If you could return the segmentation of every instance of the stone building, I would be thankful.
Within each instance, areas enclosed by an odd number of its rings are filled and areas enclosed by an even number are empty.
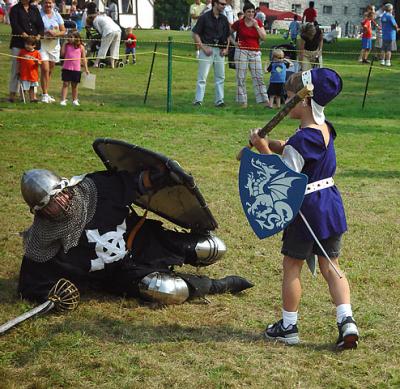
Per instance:
[[[376,4],[378,7],[379,2],[372,0],[315,0],[314,2],[318,15],[317,19],[320,25],[329,26],[337,22],[341,28],[342,36],[353,35],[354,31],[358,29],[366,7],[369,4]],[[292,11],[302,15],[303,11],[308,7],[309,0],[271,0],[265,1],[253,0],[252,3],[256,6],[261,5],[265,5],[269,8],[276,10],[288,11]],[[243,6],[246,1],[240,0],[231,0],[236,12],[238,12]]]

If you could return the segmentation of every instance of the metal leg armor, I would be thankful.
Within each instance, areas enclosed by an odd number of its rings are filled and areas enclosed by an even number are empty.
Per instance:
[[[215,294],[230,293],[235,294],[240,292],[253,286],[253,284],[242,277],[236,276],[228,276],[221,279],[211,279],[205,276],[198,276],[190,274],[182,274],[154,272],[144,277],[139,283],[140,296],[145,299],[165,305],[174,304],[182,304],[190,298],[204,297],[208,294]]]

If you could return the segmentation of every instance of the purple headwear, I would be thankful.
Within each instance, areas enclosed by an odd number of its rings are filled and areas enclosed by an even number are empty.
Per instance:
[[[324,107],[340,93],[342,89],[342,80],[338,73],[331,69],[327,68],[317,68],[306,71],[302,73],[302,79],[304,86],[308,84],[313,84],[314,86],[313,96],[311,99],[312,114],[316,123],[320,125],[325,122]]]

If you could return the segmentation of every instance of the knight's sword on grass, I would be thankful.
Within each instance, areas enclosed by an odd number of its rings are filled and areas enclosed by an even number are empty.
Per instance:
[[[65,279],[60,279],[52,288],[49,293],[47,301],[25,313],[11,320],[0,326],[0,335],[22,322],[32,317],[41,313],[45,313],[55,308],[59,311],[63,311],[74,310],[78,305],[80,296],[79,291],[73,283]]]
[[[301,90],[297,92],[295,96],[286,104],[284,106],[265,126],[258,131],[258,135],[261,137],[264,137],[273,130],[273,128],[277,126],[288,114],[300,101],[307,97],[311,97],[313,92],[314,88],[312,84],[308,84],[301,89]],[[254,146],[250,143],[236,155],[236,160],[240,161],[244,149],[247,148],[251,149]]]

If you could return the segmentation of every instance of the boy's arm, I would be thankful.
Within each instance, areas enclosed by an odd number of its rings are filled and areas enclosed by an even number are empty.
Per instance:
[[[258,134],[259,129],[257,128],[250,131],[250,137],[249,141],[260,153],[265,154],[271,154],[275,153],[278,154],[282,154],[286,142],[281,140],[271,140],[266,137],[262,139]]]

